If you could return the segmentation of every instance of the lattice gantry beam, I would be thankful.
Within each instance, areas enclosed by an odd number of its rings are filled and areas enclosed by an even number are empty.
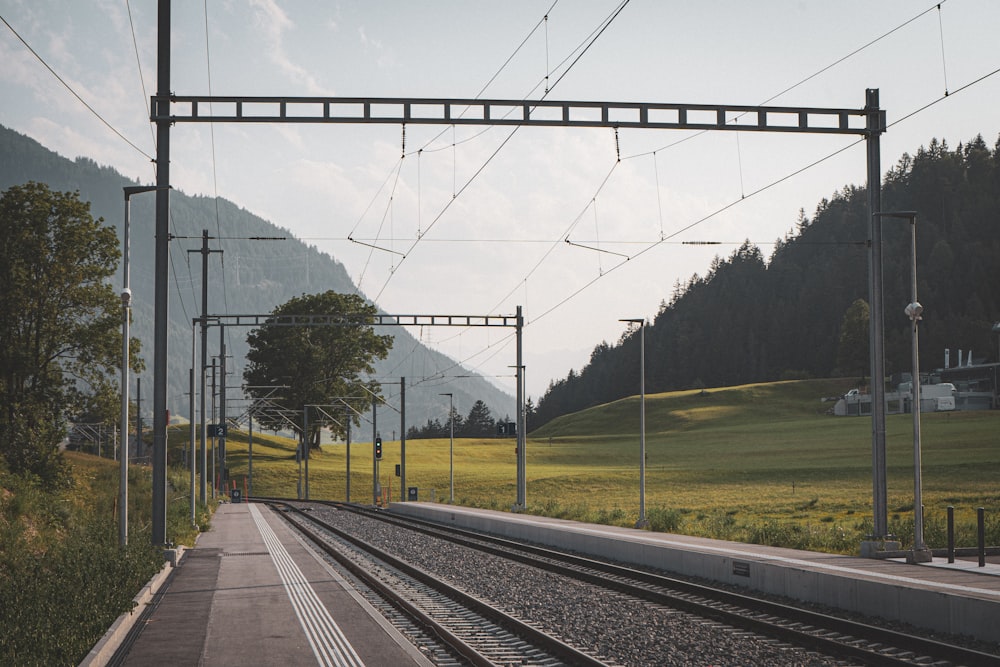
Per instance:
[[[881,111],[877,129],[868,128],[867,118],[873,111],[864,109],[688,104],[567,101],[400,98],[195,96],[152,97],[152,121],[186,122],[301,123],[348,123],[602,127],[650,129],[725,130],[865,135],[885,130],[885,114]]]
[[[266,325],[275,326],[347,326],[360,324],[378,326],[451,326],[474,327],[506,327],[517,328],[522,319],[515,315],[391,315],[387,314],[367,315],[328,315],[312,314],[290,315],[256,314],[207,315],[208,326],[244,326],[257,327]]]

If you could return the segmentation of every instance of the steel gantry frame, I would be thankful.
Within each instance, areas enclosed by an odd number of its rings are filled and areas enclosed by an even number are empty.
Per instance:
[[[170,66],[171,0],[158,0],[157,91],[151,101],[151,121],[156,124],[157,159],[154,345],[154,377],[153,544],[165,544],[166,465],[167,293],[169,264],[168,241],[170,130],[175,123],[291,123],[489,125],[777,132],[854,135],[866,138],[869,212],[869,279],[871,376],[872,380],[873,542],[883,542],[888,536],[885,446],[885,413],[881,219],[873,214],[881,209],[880,136],[886,129],[886,112],[879,108],[879,89],[868,89],[863,109],[765,106],[604,102],[588,101],[447,99],[427,98],[195,96],[176,95],[171,91]],[[519,446],[518,478],[523,474],[523,446]],[[519,407],[519,445],[524,437],[523,416]],[[519,354],[518,373],[524,371]]]
[[[196,318],[194,322],[201,322],[205,327],[217,325],[220,329],[220,345],[224,348],[224,331],[226,327],[240,326],[244,327],[277,326],[297,327],[302,326],[346,326],[355,325],[386,326],[441,326],[514,328],[516,341],[517,465],[517,498],[513,509],[522,510],[526,508],[525,424],[524,403],[523,326],[522,306],[517,306],[515,315],[443,315],[341,314],[337,315],[305,314],[276,315],[272,314],[219,314]],[[400,480],[401,488],[406,489],[405,404],[402,412]],[[220,423],[226,423],[226,400],[224,392],[221,397]],[[219,448],[221,469],[225,471],[225,445]],[[306,482],[308,490],[308,449],[306,449]],[[203,434],[200,446],[205,453],[206,443]],[[405,392],[405,378],[401,383],[401,393]],[[205,463],[202,467],[202,481],[205,474]],[[203,348],[202,357],[206,354]]]

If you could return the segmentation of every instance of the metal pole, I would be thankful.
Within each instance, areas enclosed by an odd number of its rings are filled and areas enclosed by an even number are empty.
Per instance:
[[[217,444],[219,463],[219,474],[222,487],[225,491],[225,495],[229,496],[229,485],[226,450],[226,439],[227,417],[226,409],[227,401],[227,388],[226,379],[227,373],[225,335],[225,327],[220,323],[219,329],[220,333],[219,410],[219,420],[217,428]]]
[[[128,434],[129,394],[130,318],[131,297],[130,280],[130,199],[132,195],[156,190],[158,186],[127,186],[123,188],[125,207],[123,233],[122,265],[123,269],[123,287],[121,295],[122,305],[122,339],[121,398],[121,428],[122,454],[120,458],[119,541],[121,547],[127,546],[128,492]]]
[[[952,565],[955,561],[955,551],[954,528],[954,506],[948,506],[946,511],[947,519],[947,562]]]
[[[442,393],[438,395],[449,397],[449,417],[450,435],[449,458],[449,502],[454,504],[454,472],[453,451],[454,429],[454,422],[453,417],[454,413],[453,402],[453,393]]]
[[[308,405],[303,405],[303,429],[304,451],[305,483],[305,499],[309,500],[309,456],[311,444],[310,439],[308,416]]]
[[[453,448],[454,442],[454,417],[453,398],[452,394],[449,394],[450,406],[449,418],[450,426],[450,444],[449,451],[450,473],[450,497],[449,502],[454,505],[454,465]]]
[[[643,528],[647,525],[645,507],[645,461],[646,457],[645,436],[645,374],[644,351],[644,328],[645,321],[640,323],[640,399],[640,513],[636,528]]]
[[[207,496],[207,429],[206,408],[206,374],[208,362],[207,353],[207,327],[208,269],[207,265],[208,253],[208,231],[203,229],[202,240],[202,301],[201,332],[200,396],[200,415],[201,419],[200,440],[201,469],[202,473],[200,488],[200,501],[204,506]]]
[[[125,211],[123,235],[123,289],[121,294],[122,306],[122,356],[121,379],[121,414],[122,454],[120,458],[119,521],[119,545],[123,548],[127,545],[128,497],[128,419],[129,411],[128,407],[129,393],[128,381],[129,363],[129,322],[131,293],[129,278],[129,223],[129,193],[125,191]]]
[[[886,425],[884,379],[884,359],[882,253],[882,220],[875,213],[881,209],[880,135],[885,129],[884,113],[879,108],[879,89],[867,89],[866,94],[866,106],[867,186],[870,221],[869,240],[869,272],[871,393],[872,399],[873,539],[876,543],[875,549],[884,548],[883,542],[889,538],[887,520],[886,453]]]
[[[158,72],[157,92],[153,112],[157,116],[156,175],[157,190],[156,197],[154,314],[154,365],[152,489],[151,541],[153,545],[166,545],[166,520],[167,406],[166,402],[168,336],[169,239],[170,127],[169,109],[170,83],[170,66],[171,0],[158,0],[157,64]]]
[[[912,561],[917,562],[930,562],[933,556],[924,541],[923,507],[922,503],[921,420],[919,360],[919,345],[918,328],[923,308],[917,300],[916,241],[916,213],[911,215],[901,214],[909,218],[911,229],[911,289],[912,299],[906,310],[912,321],[912,396],[914,464],[914,540]]]
[[[195,502],[196,470],[196,445],[195,422],[194,418],[195,400],[195,370],[193,366],[189,371],[189,413],[191,416],[189,423],[189,433],[190,443],[189,447],[190,493],[190,511],[191,525],[196,527],[196,506]],[[192,329],[192,363],[194,360],[195,340],[195,330],[193,324]]]
[[[379,494],[378,465],[378,461],[375,456],[375,442],[378,436],[376,415],[377,411],[377,398],[373,393],[372,398],[372,424],[373,428],[372,447],[373,475],[373,506],[377,506]]]
[[[196,402],[195,388],[196,332],[197,317],[192,322],[190,383],[190,394],[189,398],[190,414],[190,507],[192,526],[196,526],[196,479],[197,463],[195,406]],[[202,477],[205,472],[202,468]]]
[[[985,534],[985,508],[980,506],[977,510],[977,544],[978,566],[985,567],[986,563]]]
[[[248,499],[253,496],[253,431],[252,406],[248,413],[249,424],[248,437]]]
[[[640,495],[639,518],[636,524],[636,528],[642,528],[647,526],[645,511],[645,391],[644,336],[645,318],[625,318],[618,321],[633,324],[638,324],[640,331],[640,444],[639,481]]]
[[[350,453],[351,439],[351,422],[352,416],[349,409],[345,411],[347,417],[346,440],[346,479],[345,502],[351,503],[351,457]]]
[[[400,382],[400,402],[401,407],[400,411],[401,445],[400,474],[400,501],[404,503],[407,499],[406,494],[406,431],[405,408],[405,377],[401,377]]]
[[[216,477],[216,463],[217,455],[215,444],[217,437],[217,429],[216,434],[212,439],[211,464],[211,485],[212,493],[211,497],[214,499],[217,493],[217,486],[215,481]],[[211,389],[212,393],[211,408],[211,420],[215,424],[216,378],[216,361],[213,356],[211,369],[212,369]]]
[[[516,417],[517,428],[516,441],[517,496],[515,508],[518,512],[526,510],[526,428],[524,408],[524,377],[525,369],[523,361],[523,324],[522,307],[518,304],[516,311]]]

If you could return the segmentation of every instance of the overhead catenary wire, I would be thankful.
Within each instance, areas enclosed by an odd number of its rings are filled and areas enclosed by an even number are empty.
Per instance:
[[[669,235],[661,234],[661,240],[649,246],[632,256],[634,258],[646,253],[653,248],[715,217],[746,199],[771,188],[839,154],[860,143],[864,139],[859,139],[815,161],[749,193],[741,192],[741,198],[731,202]],[[841,58],[765,100],[763,104],[771,101],[808,81],[874,44],[935,9],[939,5],[935,5],[902,23]],[[539,315],[533,316],[531,323],[550,313],[580,293],[602,277],[621,267],[624,262],[613,267],[603,274],[589,281],[585,285]],[[655,157],[656,153],[707,133],[707,131],[701,131],[661,148],[628,156],[623,159],[631,159],[651,154]],[[513,290],[504,296],[501,302],[505,301],[513,292]],[[923,107],[923,109],[939,102],[941,98]],[[527,280],[534,271],[533,269],[523,280]]]
[[[453,198],[446,203],[438,214],[429,224],[425,230],[424,235],[439,221],[450,208],[453,203],[478,177],[522,127],[516,126],[508,134],[499,145],[461,187],[454,194]],[[572,69],[600,36],[628,4],[631,0],[622,0],[613,12],[602,23],[585,43],[582,48],[578,48],[579,53],[549,89],[550,93]],[[373,299],[377,301],[384,292],[395,273],[394,271],[388,275],[385,282]],[[421,239],[417,239],[404,253],[404,259],[411,255]],[[402,259],[397,267],[402,265]]]
[[[669,235],[663,240],[652,243],[630,257],[634,259],[645,254],[680,234],[696,227],[754,196],[772,188],[785,181],[862,143],[865,139],[859,139],[779,178],[747,194],[739,199],[730,202]],[[953,98],[957,94],[1000,73],[1000,68],[996,68],[946,95],[939,97],[886,125],[888,129],[914,116],[947,99]],[[536,322],[554,312],[604,277],[622,266],[625,261],[607,270],[604,274],[592,279],[541,313],[533,317],[532,322]],[[864,242],[849,242],[855,245]]]
[[[155,158],[134,143],[108,121],[71,86],[55,70],[13,27],[1,14],[0,19],[16,37],[47,70],[93,115],[106,127],[136,151],[151,161],[155,161]]]
[[[16,37],[41,64],[93,115],[104,125],[129,146],[149,160],[153,167],[155,180],[155,158],[130,140],[107,120],[72,87],[66,81],[14,28],[1,14],[0,19]],[[144,100],[148,99],[146,95],[142,70],[135,38],[134,25],[129,4],[125,2],[127,10],[139,74],[140,83],[143,93]],[[172,255],[168,255],[170,260],[172,277],[180,295],[180,283]],[[180,301],[185,318],[187,318],[187,310],[182,297]],[[152,136],[154,148],[155,148],[155,132]],[[174,226],[173,218],[171,213],[170,224]],[[149,110],[147,102],[146,104],[147,116]]]
[[[937,7],[941,52],[942,67],[944,86],[944,97],[949,95],[948,87],[947,70],[945,55],[945,45],[941,7],[942,3],[938,3]]]
[[[777,95],[771,97],[768,101],[769,101],[782,94],[798,86],[812,78],[813,78],[823,71],[832,67],[838,63],[841,62],[855,53],[861,50],[874,43],[895,31],[919,17],[919,15],[902,24],[884,34],[863,47],[842,58],[830,65],[816,73],[804,79],[790,87],[786,89]],[[505,302],[518,287],[520,287],[522,282],[526,289],[528,280],[535,271],[540,266],[541,262],[540,262],[534,266],[523,279],[519,281],[518,286],[513,290],[507,294],[501,299],[501,303]],[[676,234],[668,236],[662,231],[662,218],[661,220],[661,238],[657,243],[652,246],[648,247],[638,254],[641,254],[647,251],[652,247],[654,247],[660,243],[666,242],[668,239],[673,238]],[[791,177],[795,174],[801,172],[798,169],[797,171],[781,179],[779,179],[773,183],[766,186],[750,194],[749,196],[752,196],[758,192],[762,191],[779,183],[786,179]],[[732,207],[737,202],[734,202],[726,206],[711,214],[705,218],[700,221],[695,221],[691,227],[705,220],[715,216],[727,209]],[[748,195],[746,194],[742,185],[741,186],[741,197],[739,201],[746,199]],[[826,158],[824,160],[845,150],[850,147],[849,146],[837,151],[832,154]],[[676,145],[693,137],[687,137],[675,143],[670,145]],[[611,269],[609,269],[608,273],[620,267],[621,264],[615,266]],[[546,254],[545,257],[547,257],[550,252],[555,249],[553,245]],[[741,184],[742,182],[742,164],[740,165],[741,173]],[[599,278],[606,274],[603,271],[598,277]],[[385,288],[385,284],[382,289],[379,293],[381,295]],[[585,288],[594,282],[593,280],[584,287]],[[655,155],[656,151],[653,151],[654,157],[654,166],[655,164]],[[580,292],[577,292],[572,295],[571,294],[570,298],[576,294]],[[546,313],[551,312],[552,308],[546,312]],[[603,26],[599,31],[603,31]],[[560,304],[565,302],[566,301],[561,301]],[[499,305],[494,307],[495,310]],[[565,76],[565,71],[562,75]],[[532,323],[529,320],[528,324]],[[698,136],[697,134],[691,136]],[[679,231],[685,231],[684,229]],[[544,262],[544,256],[542,260]],[[577,60],[580,58],[578,56]],[[574,64],[576,61],[574,59]],[[661,148],[657,150],[662,150]],[[631,157],[636,157],[635,155]],[[624,6],[624,2],[622,6]],[[388,280],[386,284],[388,284]],[[658,174],[657,179],[658,181]]]
[[[940,10],[940,6],[948,0],[941,0],[941,2],[931,6],[853,50],[829,63],[825,66],[781,90],[758,103],[759,107],[770,103],[859,54],[878,43],[936,9]],[[675,147],[697,137],[707,134],[710,130],[700,130],[684,138],[650,151],[631,156],[634,157]],[[737,118],[746,114],[739,114]]]
[[[218,238],[222,238],[219,204],[220,200],[218,190],[218,163],[216,153],[216,144],[214,128],[214,124],[210,123],[209,126],[211,153],[213,192],[215,220]],[[212,78],[208,1],[204,0],[203,7],[205,38],[206,79],[210,97],[213,91]],[[225,252],[220,254],[223,303],[226,312],[230,311],[228,300],[228,284],[226,278]],[[229,347],[233,348],[232,337],[232,332],[226,327],[226,335]],[[210,114],[213,105],[209,102]]]
[[[146,91],[145,84],[139,52],[138,44],[135,32],[135,27],[131,10],[130,1],[126,0],[126,5],[134,51],[136,56],[136,60],[143,101],[146,111],[147,117],[151,116],[149,104],[149,97]],[[150,122],[149,127],[151,135],[154,152],[156,147],[156,137],[154,127]]]

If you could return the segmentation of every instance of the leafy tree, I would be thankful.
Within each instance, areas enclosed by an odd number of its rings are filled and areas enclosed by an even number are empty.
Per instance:
[[[303,405],[327,405],[344,399],[355,411],[364,412],[371,404],[371,393],[379,393],[379,383],[362,380],[361,375],[374,372],[373,360],[385,358],[392,344],[392,336],[376,334],[372,325],[363,322],[377,314],[376,308],[358,295],[331,292],[294,297],[274,310],[274,316],[309,315],[345,316],[345,324],[290,326],[269,322],[247,334],[249,349],[244,377],[250,396],[257,398],[268,396],[275,385],[289,385],[280,390],[280,398],[271,400],[284,412],[265,412],[255,415],[265,428],[286,428],[290,419],[301,434],[303,427]],[[319,413],[311,410],[309,441],[312,447],[319,447]],[[345,435],[346,424],[325,424],[338,436]]]
[[[0,198],[0,318],[0,451],[13,472],[34,474],[49,484],[61,482],[64,467],[57,447],[65,432],[67,418],[84,409],[87,395],[104,396],[114,391],[114,370],[120,367],[121,302],[109,282],[120,254],[115,231],[91,217],[89,204],[80,200],[78,193],[57,193],[40,183],[30,182],[9,188]],[[132,341],[132,368],[142,368],[138,358],[138,341]]]

